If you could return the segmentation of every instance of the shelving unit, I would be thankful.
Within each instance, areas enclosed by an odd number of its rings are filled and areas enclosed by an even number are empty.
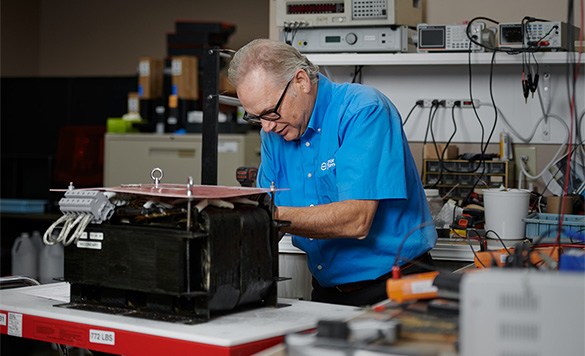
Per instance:
[[[481,163],[477,161],[459,160],[443,160],[442,164],[443,168],[441,178],[441,161],[437,159],[425,159],[423,162],[423,184],[426,186],[434,185],[440,178],[440,182],[436,186],[439,190],[440,195],[444,196],[453,189],[453,191],[450,197],[457,198],[465,198],[478,180],[477,188],[493,188],[501,186],[509,187],[511,184],[512,161],[485,161]],[[485,165],[485,172],[482,176],[481,174],[484,169],[483,165]]]
[[[366,65],[457,65],[468,64],[469,58],[467,53],[314,53],[316,54],[305,54],[314,64],[325,66],[343,66]],[[567,52],[539,52],[534,55],[539,64],[567,64]],[[522,56],[519,54],[512,55],[505,53],[497,53],[495,63],[500,64],[522,64]],[[471,64],[480,64],[489,65],[492,58],[492,53],[471,53]],[[582,56],[581,63],[585,63],[585,56]],[[577,60],[578,54],[575,52],[574,59]]]

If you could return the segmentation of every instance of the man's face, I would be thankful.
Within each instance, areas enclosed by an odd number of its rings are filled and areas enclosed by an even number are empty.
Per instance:
[[[308,100],[310,96],[303,92],[295,75],[289,85],[277,86],[270,81],[265,72],[261,70],[257,70],[246,75],[238,86],[237,91],[238,97],[246,112],[255,116],[262,116],[268,118],[281,116],[278,119],[273,121],[261,119],[262,129],[266,132],[274,131],[288,141],[299,139],[305,131],[312,112],[312,105]],[[277,115],[271,113],[276,108]],[[276,107],[281,98],[280,105]]]

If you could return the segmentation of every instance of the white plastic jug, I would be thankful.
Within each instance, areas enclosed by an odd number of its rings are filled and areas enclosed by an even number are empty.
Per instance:
[[[64,276],[64,246],[61,244],[57,244],[53,245],[43,245],[40,253],[39,264],[39,280],[42,284],[59,282],[54,278],[60,278]]]
[[[17,275],[29,277],[34,279],[38,279],[38,252],[37,247],[28,233],[24,232],[15,240],[12,249],[12,275]]]
[[[40,254],[44,246],[43,238],[41,233],[37,230],[34,230],[32,233],[31,237],[32,241],[37,249],[38,253]]]

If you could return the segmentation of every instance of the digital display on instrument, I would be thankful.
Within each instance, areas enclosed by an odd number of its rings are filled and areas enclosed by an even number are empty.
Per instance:
[[[500,30],[501,32],[501,44],[512,44],[523,43],[523,33],[522,24],[511,25],[501,26]]]
[[[300,4],[287,4],[287,14],[327,14],[344,13],[344,1],[341,2],[316,3]]]
[[[339,36],[326,36],[325,38],[325,42],[328,43],[340,43],[341,41],[341,37]]]
[[[419,42],[419,48],[445,48],[445,26],[436,26],[434,27],[430,27],[422,29],[423,28],[419,29],[419,34],[418,38]]]

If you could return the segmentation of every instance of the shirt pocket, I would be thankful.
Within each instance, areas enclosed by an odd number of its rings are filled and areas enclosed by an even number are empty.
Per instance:
[[[320,204],[324,204],[338,201],[338,193],[336,173],[336,169],[335,165],[328,167],[320,167],[316,174],[317,183],[316,186],[318,190],[317,195],[319,199]]]

